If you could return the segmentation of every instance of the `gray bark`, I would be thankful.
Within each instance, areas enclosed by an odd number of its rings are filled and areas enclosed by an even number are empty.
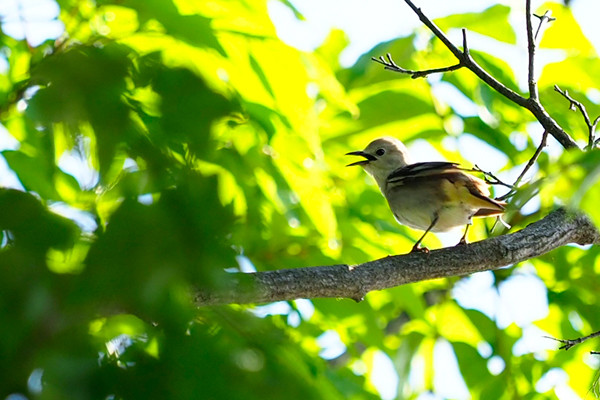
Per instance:
[[[196,305],[206,305],[236,303],[260,303],[303,298],[351,298],[359,301],[369,292],[425,280],[453,276],[460,276],[510,265],[542,255],[561,246],[571,243],[582,245],[600,244],[600,234],[587,216],[558,209],[542,219],[515,233],[507,234],[470,244],[436,250],[426,253],[412,253],[387,257],[357,265],[351,266],[345,264],[285,269],[252,273],[233,273],[225,289],[198,291],[195,296]]]

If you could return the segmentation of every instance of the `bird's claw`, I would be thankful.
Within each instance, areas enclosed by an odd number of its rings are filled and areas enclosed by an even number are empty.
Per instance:
[[[421,253],[426,253],[426,254],[430,252],[430,250],[429,249],[425,247],[421,247],[417,245],[415,247],[414,245],[410,253],[420,252]]]

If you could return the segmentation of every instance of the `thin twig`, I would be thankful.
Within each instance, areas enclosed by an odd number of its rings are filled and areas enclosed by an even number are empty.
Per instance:
[[[553,89],[564,97],[570,102],[569,109],[575,111],[575,108],[579,109],[580,113],[581,113],[588,128],[588,144],[587,148],[589,149],[593,148],[597,141],[595,137],[595,130],[597,125],[600,120],[600,115],[592,122],[588,114],[585,106],[580,102],[574,99],[568,94],[568,90],[561,90],[556,84]]]
[[[468,58],[470,55],[470,54],[467,42],[466,30],[467,29],[463,28],[460,30],[462,31],[463,41],[463,52]]]
[[[510,189],[509,192],[495,199],[501,201],[513,196],[517,191],[520,183],[530,168],[534,165],[547,143],[548,131],[544,131],[541,141],[535,152],[513,184],[509,184],[502,181],[490,172],[482,170],[479,166],[475,165],[471,171],[483,173],[485,182],[491,185],[499,185],[504,186]]]
[[[394,62],[390,53],[386,53],[386,60],[382,55],[378,58],[371,56],[371,60],[383,65],[385,69],[400,73],[411,75],[411,78],[414,79],[428,76],[429,74],[448,72],[457,70],[465,66],[461,61],[457,64],[446,67],[443,67],[425,70],[413,70],[402,68]],[[469,50],[467,42],[466,29],[462,28],[463,44],[463,54],[469,56]]]
[[[404,0],[417,15],[421,22],[431,30],[438,39],[442,41],[447,48],[453,53],[455,57],[480,78],[494,89],[506,97],[518,104],[525,106],[527,99],[517,93],[504,85],[479,66],[470,56],[469,52],[464,52],[457,48],[433,21],[432,21],[422,12],[420,8],[416,7],[411,0]],[[463,41],[465,41],[465,36],[463,36]]]
[[[547,141],[548,131],[544,131],[540,144],[537,148],[534,154],[531,159],[530,159],[521,173],[515,181],[512,186],[513,186],[509,192],[502,196],[496,200],[504,200],[508,198],[513,196],[516,192],[523,178],[528,171],[534,164],[537,160],[543,149],[546,145]]]
[[[547,336],[545,336],[545,337],[559,342],[563,344],[559,349],[561,349],[568,350],[574,346],[583,342],[589,339],[600,336],[600,331],[598,331],[586,336],[575,339],[559,339]]]
[[[534,64],[535,56],[535,42],[532,25],[531,18],[531,0],[526,0],[526,28],[528,44],[528,85],[530,98],[534,100],[538,100],[538,95],[537,84],[535,78]]]
[[[504,182],[498,178],[492,173],[487,171],[482,170],[478,165],[474,165],[474,167],[468,171],[478,172],[483,174],[485,178],[483,178],[485,182],[491,185],[497,185],[504,186],[514,191],[515,187],[515,186]]]
[[[552,12],[550,11],[552,10],[548,10],[544,13],[545,14],[541,16],[534,14],[532,15],[536,17],[540,20],[533,39],[537,41],[538,36],[544,23],[551,22],[556,20],[556,18],[551,17]]]
[[[565,148],[579,148],[577,144],[558,124],[547,112],[537,98],[526,98],[506,86],[499,81],[482,68],[471,56],[467,48],[462,51],[456,47],[434,23],[427,17],[423,13],[420,8],[416,7],[411,0],[404,0],[407,5],[415,12],[423,24],[429,28],[437,38],[443,42],[446,47],[450,50],[463,66],[470,70],[493,89],[511,101],[529,110],[545,129]],[[466,47],[466,35],[463,31],[463,47]]]
[[[376,62],[383,65],[386,70],[390,70],[396,72],[407,74],[411,75],[411,78],[416,79],[416,78],[425,77],[430,74],[457,70],[465,66],[460,63],[451,66],[432,69],[426,70],[413,70],[405,69],[397,65],[393,60],[390,53],[387,53],[386,56],[387,60],[385,60],[382,55],[378,58],[372,57],[371,59]]]
[[[518,186],[521,181],[526,173],[533,165],[541,153],[544,147],[546,146],[548,133],[547,131],[544,131],[540,144],[536,150],[536,151],[533,156],[529,161],[526,166],[517,179],[514,184],[514,186]]]

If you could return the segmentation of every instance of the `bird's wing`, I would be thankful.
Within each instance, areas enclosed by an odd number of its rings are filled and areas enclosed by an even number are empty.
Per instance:
[[[457,196],[457,200],[463,201],[479,209],[474,216],[488,216],[502,214],[505,209],[506,203],[495,200],[489,197],[488,185],[482,180],[465,172],[458,163],[448,162],[423,162],[408,165],[392,172],[387,179],[387,183],[393,186],[402,185],[411,185],[424,180],[440,180],[440,185],[444,185],[443,181],[447,181],[445,194],[450,197]]]
[[[495,200],[489,197],[489,192],[488,185],[482,180],[469,174],[462,172],[463,177],[453,184],[464,185],[472,196],[481,200],[480,209],[476,212],[475,216],[489,216],[501,214],[505,211],[505,207],[507,203]],[[467,180],[463,178],[467,176]]]
[[[387,183],[399,182],[403,180],[409,180],[413,178],[423,177],[459,169],[458,167],[458,163],[439,161],[433,162],[423,162],[406,165],[393,171],[387,178]]]

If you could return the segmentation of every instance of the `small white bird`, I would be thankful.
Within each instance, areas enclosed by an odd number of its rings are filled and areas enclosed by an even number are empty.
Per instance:
[[[413,247],[412,251],[429,251],[425,248],[421,248],[420,244],[429,231],[444,232],[456,227],[466,225],[465,233],[458,244],[465,244],[467,232],[473,217],[483,217],[501,215],[505,210],[506,203],[489,198],[489,186],[482,180],[467,173],[454,162],[429,162],[411,163],[407,149],[400,140],[390,137],[375,139],[363,151],[354,151],[346,154],[360,156],[366,159],[347,165],[359,165],[374,178],[387,201],[395,218],[399,223],[425,232]]]

